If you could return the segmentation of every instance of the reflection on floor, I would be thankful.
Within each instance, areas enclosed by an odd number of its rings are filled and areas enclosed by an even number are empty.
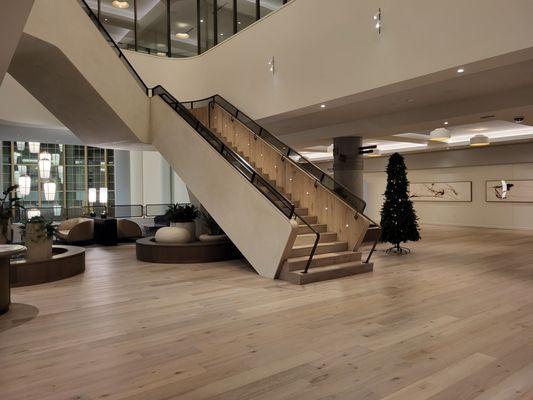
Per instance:
[[[409,399],[455,400],[462,399],[533,399],[533,232],[441,227],[424,227],[422,242],[410,245],[414,253],[408,256],[387,256],[378,251],[375,272],[301,287],[256,276],[243,262],[228,262],[200,265],[158,265],[136,262],[132,245],[87,250],[87,273],[64,281],[13,290],[14,309],[0,319],[0,397],[4,400],[29,399],[126,399],[130,400],[185,399]]]

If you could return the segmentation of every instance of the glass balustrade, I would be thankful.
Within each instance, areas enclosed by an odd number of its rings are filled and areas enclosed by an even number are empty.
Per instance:
[[[165,57],[189,57],[202,53],[225,40],[265,16],[286,4],[289,0],[122,0],[86,0],[87,4],[93,11],[114,41],[122,48]]]

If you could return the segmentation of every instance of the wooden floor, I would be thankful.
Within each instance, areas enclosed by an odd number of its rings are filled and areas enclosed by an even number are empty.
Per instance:
[[[377,254],[374,273],[300,286],[258,277],[241,261],[198,265],[159,265],[137,262],[133,246],[88,249],[86,274],[51,284],[13,289],[13,310],[0,318],[0,400],[124,399],[133,400],[188,399],[315,399],[386,400],[533,399],[533,232],[433,227],[424,228],[422,242],[410,245],[414,252],[408,256]]]

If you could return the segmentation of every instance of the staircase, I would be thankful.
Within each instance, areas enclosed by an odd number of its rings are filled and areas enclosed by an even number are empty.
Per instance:
[[[297,235],[288,258],[283,264],[279,278],[294,284],[304,284],[349,276],[372,271],[373,263],[363,263],[361,259],[361,253],[350,250],[348,242],[343,240],[339,240],[338,235],[335,231],[329,229],[327,224],[319,222],[318,216],[310,214],[308,208],[301,206],[299,200],[294,200],[290,189],[286,190],[276,179],[262,169],[250,153],[246,154],[235,139],[237,129],[241,135],[245,132],[253,137],[254,133],[241,125],[234,119],[230,117],[230,121],[225,121],[221,130],[217,129],[217,125],[208,120],[204,121],[211,127],[212,131],[245,160],[271,185],[275,188],[295,205],[294,214],[298,224]],[[307,272],[305,270],[317,237],[316,233],[320,233],[318,242]],[[196,109],[194,113],[198,116],[209,114],[206,110]],[[223,118],[228,116],[225,111],[220,111],[224,114]],[[260,157],[265,156],[261,152]]]
[[[364,213],[364,202],[219,96],[192,103],[181,103],[160,85],[152,88],[147,86],[84,1],[56,0],[52,8],[47,0],[36,0],[10,66],[10,74],[48,108],[68,127],[85,142],[95,141],[117,145],[148,143],[157,149],[182,178],[190,190],[216,220],[256,271],[263,276],[301,284],[342,277],[372,270],[369,255],[362,263],[359,249],[372,222]]]

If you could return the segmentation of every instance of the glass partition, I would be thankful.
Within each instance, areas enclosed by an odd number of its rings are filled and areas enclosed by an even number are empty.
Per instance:
[[[197,18],[196,5],[198,0],[170,0],[170,31],[171,51],[172,57],[189,57],[198,54],[198,39]]]
[[[112,38],[120,47],[160,56],[187,57],[199,54],[209,49],[250,25],[258,19],[281,7],[288,0],[96,0],[85,0],[89,7],[99,19]]]
[[[134,7],[135,5],[133,0],[128,1],[100,0],[100,21],[109,33],[114,41],[121,47],[135,49],[135,18]]]
[[[251,2],[247,0],[237,0],[237,32],[245,28],[250,25],[256,21],[256,6],[255,2]]]
[[[234,31],[234,24],[233,1],[223,0],[217,2],[217,25],[218,43],[220,43],[233,35]]]
[[[169,53],[168,45],[170,41],[168,27],[167,0],[136,0],[137,19],[136,23],[137,35],[137,47],[138,51],[144,52],[161,56],[167,56]]]

